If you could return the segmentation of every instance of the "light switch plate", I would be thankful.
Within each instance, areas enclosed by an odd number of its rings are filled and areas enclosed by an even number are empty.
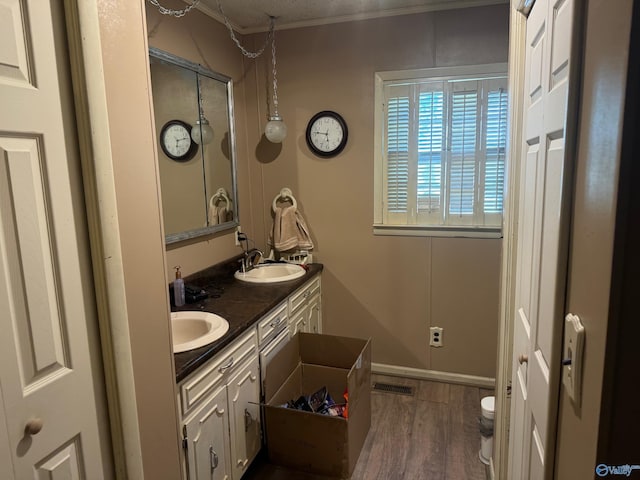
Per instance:
[[[583,352],[585,337],[585,330],[578,316],[570,313],[565,316],[565,327],[563,353],[563,383],[569,396],[575,404],[576,408],[580,408],[583,359]]]

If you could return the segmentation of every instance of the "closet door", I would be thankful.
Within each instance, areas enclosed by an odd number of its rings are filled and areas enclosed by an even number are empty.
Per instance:
[[[103,461],[110,445],[106,423],[107,416],[100,387],[102,380],[96,315],[83,196],[66,41],[63,1],[0,0],[0,184],[0,394],[6,422],[0,414],[0,446],[0,470],[3,479],[60,478],[112,479],[111,461]],[[11,459],[6,459],[6,442]]]

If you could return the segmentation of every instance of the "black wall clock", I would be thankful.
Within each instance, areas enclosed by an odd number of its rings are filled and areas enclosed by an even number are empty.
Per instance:
[[[191,133],[191,126],[185,122],[178,120],[169,120],[162,128],[160,134],[160,145],[164,153],[173,160],[181,162],[185,162],[193,158],[198,149],[198,145],[192,140]]]
[[[309,121],[306,132],[306,141],[311,151],[316,155],[325,158],[336,156],[345,148],[347,142],[348,134],[347,125],[342,116],[335,112],[331,111],[321,111],[313,116]]]

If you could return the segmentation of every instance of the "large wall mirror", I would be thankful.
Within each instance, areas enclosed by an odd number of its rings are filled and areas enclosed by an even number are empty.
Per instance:
[[[232,228],[239,224],[236,182],[235,133],[233,107],[232,82],[230,78],[153,47],[150,51],[150,68],[158,147],[158,156],[166,243],[168,244]]]

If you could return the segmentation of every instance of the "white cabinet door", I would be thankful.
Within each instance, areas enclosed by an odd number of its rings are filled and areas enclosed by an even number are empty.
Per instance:
[[[223,384],[205,405],[188,421],[184,424],[183,433],[186,437],[186,454],[187,480],[227,480],[231,478],[230,471],[229,446],[229,414],[227,408],[227,386]]]
[[[299,309],[292,317],[290,323],[290,334],[292,338],[296,333],[301,332],[308,332],[308,306],[305,306]]]
[[[260,395],[258,355],[254,355],[251,359],[240,368],[227,385],[229,399],[231,436],[231,442],[232,476],[233,480],[239,480],[259,451],[261,446],[261,425],[259,403]]]
[[[316,276],[289,297],[289,322],[290,334],[292,338],[298,331],[309,333],[321,333],[322,329],[321,312],[321,281],[320,276]]]
[[[317,295],[309,300],[308,311],[307,313],[308,317],[308,332],[313,333],[321,333],[322,331],[321,295]]]

